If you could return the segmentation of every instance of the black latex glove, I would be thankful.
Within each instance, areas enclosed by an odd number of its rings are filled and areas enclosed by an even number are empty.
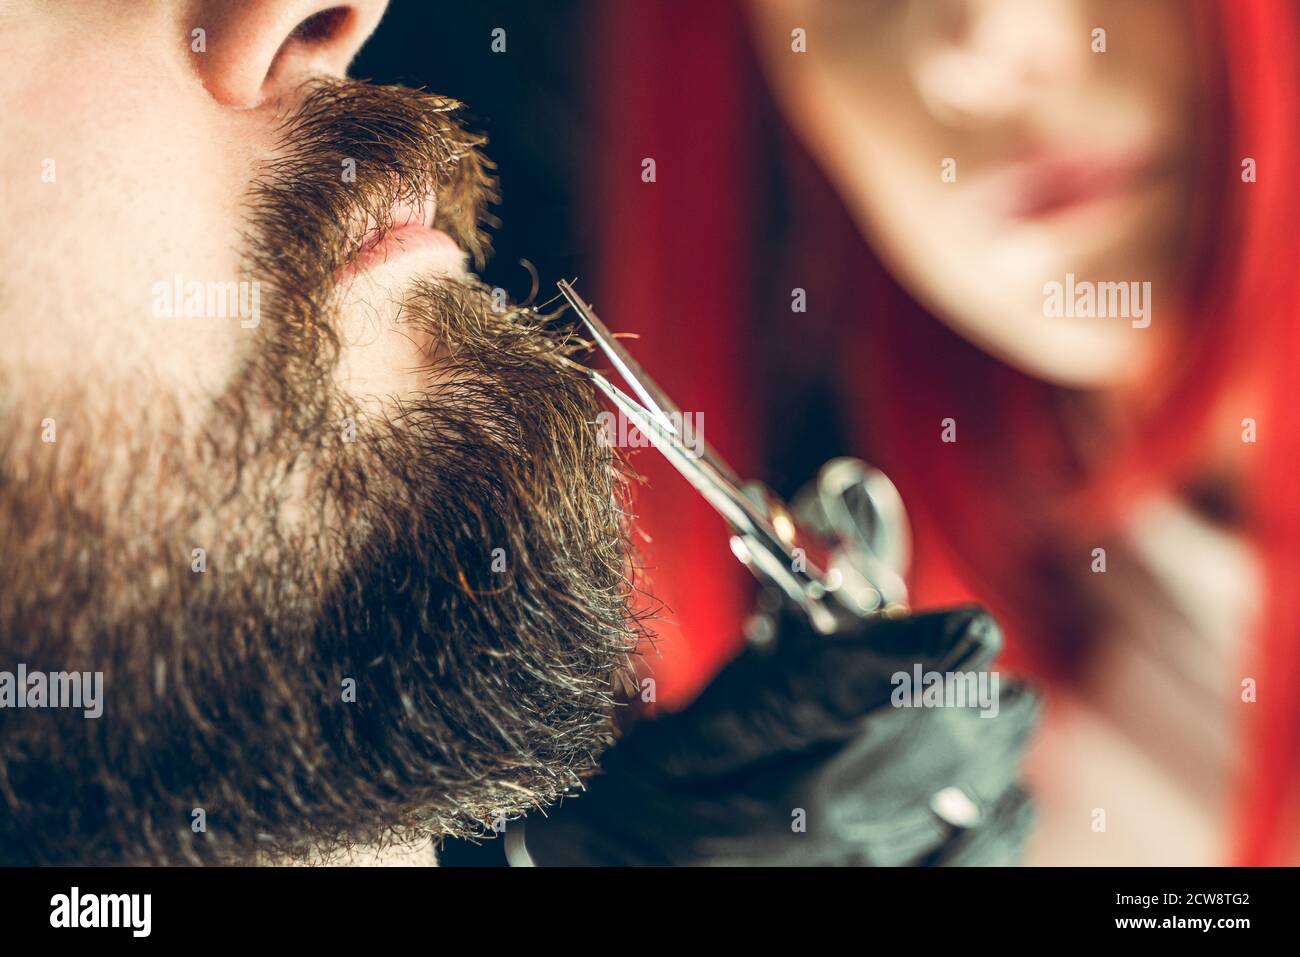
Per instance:
[[[890,705],[895,672],[970,672],[985,669],[1001,645],[1000,633],[990,617],[974,607],[896,619],[871,618],[856,632],[828,637],[814,635],[795,615],[784,620],[773,648],[746,648],[686,710],[638,723],[606,753],[587,790],[527,818],[524,844],[536,865],[870,865],[1015,863],[1033,820],[1029,800],[1018,784],[1020,758],[1039,709],[1026,688],[1000,676],[997,717],[983,717],[975,707],[899,708]],[[447,841],[440,856],[443,866],[504,863],[503,840],[491,835],[479,842]]]

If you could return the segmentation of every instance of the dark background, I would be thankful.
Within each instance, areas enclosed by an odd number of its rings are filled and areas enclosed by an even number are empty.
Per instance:
[[[494,254],[482,276],[491,285],[504,287],[517,301],[527,299],[533,281],[520,260],[529,259],[540,273],[543,300],[551,296],[556,279],[581,275],[591,265],[594,237],[581,226],[587,218],[589,194],[580,189],[587,152],[598,147],[599,139],[592,127],[598,112],[591,98],[599,83],[586,66],[586,51],[593,42],[593,18],[586,3],[561,0],[501,2],[497,0],[394,0],[380,27],[352,67],[355,78],[423,87],[465,102],[467,125],[489,136],[488,154],[497,164],[502,202],[494,211],[503,224],[493,232]],[[505,29],[506,53],[492,52],[492,30]]]

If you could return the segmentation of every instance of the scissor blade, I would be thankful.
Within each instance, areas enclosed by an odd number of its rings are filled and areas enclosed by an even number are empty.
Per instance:
[[[673,433],[678,432],[667,412],[679,411],[632,357],[622,347],[599,319],[590,305],[578,295],[568,282],[561,280],[557,284],[561,292],[577,313],[594,341],[648,410],[652,413],[662,427]]]
[[[587,373],[596,385],[611,401],[736,530],[783,546],[774,529],[749,498],[709,462],[684,445],[676,434],[661,427],[651,413],[597,372],[587,369]]]
[[[650,413],[597,372],[587,369],[587,373],[597,387],[655,446],[683,476],[731,526],[736,536],[732,543],[740,542],[748,563],[763,580],[777,585],[794,602],[806,611],[817,628],[826,633],[835,630],[835,619],[821,604],[820,599],[828,590],[820,572],[811,565],[801,567],[764,513],[707,459],[702,459],[686,448],[675,434],[663,429]]]
[[[593,340],[659,424],[673,434],[679,433],[672,421],[670,413],[681,417],[680,409],[648,375],[601,321],[590,306],[567,281],[561,280],[556,284],[563,295],[578,314]],[[703,457],[721,476],[725,476],[735,486],[741,481],[737,474],[716,452],[708,442],[703,443]]]

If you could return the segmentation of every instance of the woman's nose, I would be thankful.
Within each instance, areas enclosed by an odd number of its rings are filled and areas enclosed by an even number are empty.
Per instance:
[[[952,125],[965,126],[1004,120],[1024,111],[1062,85],[1075,81],[1091,53],[1092,33],[1078,0],[919,0],[909,6],[907,26],[913,52],[909,66],[920,97],[937,118]]]

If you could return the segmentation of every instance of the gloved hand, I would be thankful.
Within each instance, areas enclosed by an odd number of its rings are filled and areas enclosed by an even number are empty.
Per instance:
[[[976,672],[986,668],[1000,647],[1001,635],[991,617],[975,607],[894,619],[870,618],[855,632],[827,637],[816,635],[793,613],[783,620],[772,648],[747,647],[685,710],[639,722],[606,753],[587,790],[527,817],[524,844],[535,865],[885,865],[1015,863],[1033,820],[1028,798],[1018,785],[1020,760],[1039,707],[1023,685],[999,679],[995,716],[982,716],[979,707],[894,707],[902,692],[895,674]],[[504,863],[503,840],[490,834],[480,843],[448,840],[439,856],[443,866]]]

